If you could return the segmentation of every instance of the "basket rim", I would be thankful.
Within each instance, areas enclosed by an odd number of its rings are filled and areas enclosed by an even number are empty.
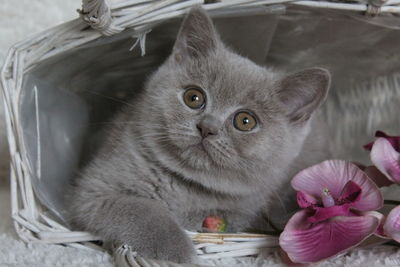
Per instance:
[[[98,240],[100,238],[85,232],[71,231],[60,223],[50,218],[43,213],[43,208],[36,197],[31,184],[32,171],[23,139],[23,130],[20,124],[19,107],[19,99],[25,74],[41,62],[63,52],[83,45],[102,37],[101,33],[88,27],[81,19],[74,19],[32,36],[13,45],[7,54],[0,73],[7,131],[7,137],[10,154],[10,166],[11,214],[16,232],[23,241],[28,242],[51,243],[61,243],[80,248],[93,247],[88,241]],[[350,4],[310,1],[275,0],[269,1],[262,0],[254,1],[236,0],[228,3],[228,1],[212,4],[203,4],[204,8],[209,10],[237,6],[244,7],[258,5],[289,4],[313,7],[349,9],[359,11],[367,11],[368,5],[364,4]],[[151,10],[140,19],[127,15],[119,17],[122,26],[138,31],[153,23],[170,18],[182,16],[189,7],[196,6],[204,2],[197,0],[187,0],[185,5],[179,5],[174,12],[170,12],[171,6],[167,11],[159,9]],[[390,0],[380,8],[382,12],[400,13],[400,0]],[[125,1],[123,5],[116,6],[111,13],[116,14],[131,7],[134,1]]]

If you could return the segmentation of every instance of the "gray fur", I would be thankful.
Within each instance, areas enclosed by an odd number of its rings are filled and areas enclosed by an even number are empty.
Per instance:
[[[287,188],[290,176],[300,169],[324,159],[325,144],[324,135],[317,132],[322,129],[316,119],[315,111],[325,99],[329,86],[330,76],[326,70],[315,68],[287,76],[259,66],[229,50],[220,40],[210,20],[202,9],[192,9],[184,22],[172,54],[148,81],[143,94],[127,106],[115,120],[117,127],[112,128],[108,140],[96,158],[85,168],[77,179],[71,195],[71,221],[76,228],[100,235],[105,241],[117,244],[129,244],[143,256],[180,262],[190,262],[195,260],[193,248],[182,229],[200,230],[203,219],[209,215],[218,215],[227,219],[229,231],[241,231],[251,228],[259,229],[268,226],[262,215],[277,206],[268,204],[278,194],[284,196],[286,192],[276,192],[281,188]],[[195,111],[184,104],[182,97],[186,85],[198,85],[206,92],[207,102],[204,109]],[[250,132],[242,132],[235,129],[232,123],[234,112],[243,109],[250,110],[257,116],[258,126]],[[218,127],[218,133],[203,138],[196,127],[199,121],[211,120],[213,127]]]

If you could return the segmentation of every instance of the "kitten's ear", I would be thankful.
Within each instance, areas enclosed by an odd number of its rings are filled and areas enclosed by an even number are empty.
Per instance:
[[[186,17],[183,22],[173,49],[173,53],[178,62],[180,61],[188,56],[192,58],[197,58],[206,56],[208,53],[216,48],[219,41],[218,35],[209,16],[206,14],[205,10],[199,7],[196,7],[191,9]]]
[[[315,110],[325,101],[329,90],[330,82],[330,74],[328,70],[321,68],[310,68],[287,76],[280,81],[278,87],[278,98],[284,106],[284,109],[287,110],[287,115],[291,122],[299,122],[299,123],[307,121]]]

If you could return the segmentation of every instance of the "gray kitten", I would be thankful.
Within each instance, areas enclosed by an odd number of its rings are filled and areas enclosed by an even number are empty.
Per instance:
[[[70,199],[72,222],[75,227],[101,236],[105,241],[116,245],[127,244],[140,254],[147,257],[178,262],[191,262],[195,260],[194,248],[183,229],[200,230],[205,216],[218,215],[228,221],[228,231],[243,231],[247,229],[261,229],[267,226],[263,213],[268,213],[275,205],[268,205],[276,195],[285,196],[292,173],[322,159],[325,148],[323,133],[314,113],[326,98],[330,82],[330,75],[325,69],[314,68],[287,75],[280,74],[259,66],[229,50],[221,41],[210,19],[202,9],[197,8],[191,10],[184,21],[170,57],[149,79],[143,93],[121,112],[115,121],[124,122],[110,132],[108,140],[100,152],[77,179]]]

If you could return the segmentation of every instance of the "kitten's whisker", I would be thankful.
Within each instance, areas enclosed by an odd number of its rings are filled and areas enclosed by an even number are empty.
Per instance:
[[[224,151],[220,149],[217,145],[210,142],[210,145],[214,148],[213,150],[219,154],[217,156],[216,153],[213,153],[214,155],[214,157],[212,157],[213,161],[219,166],[222,167],[225,165],[222,163],[226,162],[226,158],[230,158],[224,153]],[[209,152],[211,153],[213,152]]]
[[[169,134],[179,136],[189,137],[194,138],[198,138],[199,136],[194,135],[185,133],[171,132],[169,132]]]
[[[216,143],[221,149],[225,150],[225,153],[226,151],[229,155],[233,154],[236,154],[234,150],[229,145],[229,144],[220,140],[217,140]]]
[[[167,136],[164,132],[162,133],[149,133],[138,135],[133,136],[136,138],[148,137],[159,136]]]

